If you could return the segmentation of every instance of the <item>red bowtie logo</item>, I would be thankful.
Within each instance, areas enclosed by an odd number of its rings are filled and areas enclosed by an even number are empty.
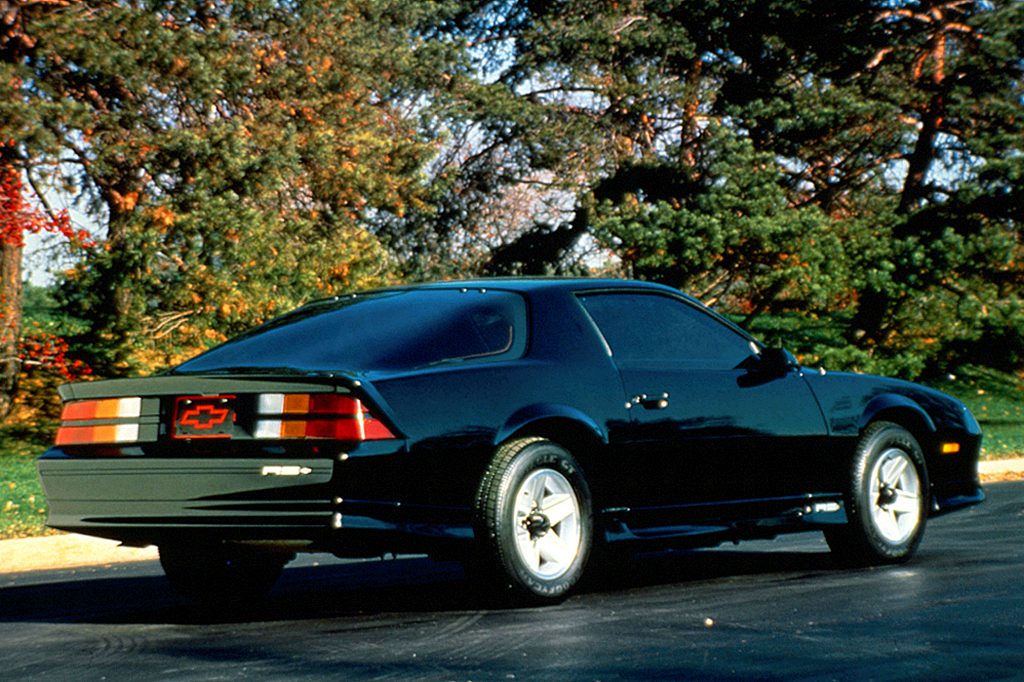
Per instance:
[[[230,410],[226,408],[219,408],[213,405],[205,404],[201,404],[189,408],[182,416],[180,420],[180,424],[198,430],[210,430],[222,424],[228,417]]]

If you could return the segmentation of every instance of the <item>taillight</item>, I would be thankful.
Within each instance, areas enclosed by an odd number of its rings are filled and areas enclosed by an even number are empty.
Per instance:
[[[62,411],[62,423],[57,432],[56,445],[103,444],[130,443],[138,441],[140,425],[138,421],[141,414],[142,399],[137,397],[74,401],[66,403]]]
[[[251,396],[214,396],[180,397],[175,400],[169,432],[170,437],[181,440],[218,438],[295,439],[324,439],[348,441],[386,440],[397,437],[358,398],[333,393],[307,394],[268,393]],[[91,445],[112,445],[155,442],[160,438],[160,400],[129,397],[65,402],[56,439],[56,446]],[[251,437],[245,423],[252,424]],[[243,416],[236,420],[236,413]]]
[[[326,394],[260,394],[257,400],[257,415],[253,436],[262,439],[327,439],[359,441],[393,439],[395,435],[368,410],[361,400],[344,395]]]

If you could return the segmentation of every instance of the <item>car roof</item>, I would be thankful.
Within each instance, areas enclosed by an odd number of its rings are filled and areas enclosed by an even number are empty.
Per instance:
[[[702,308],[708,307],[698,299],[684,292],[666,285],[640,280],[617,278],[600,278],[553,276],[517,276],[513,277],[492,277],[444,280],[402,284],[386,287],[348,292],[323,299],[309,301],[303,307],[335,301],[345,298],[405,291],[476,289],[517,292],[526,295],[539,295],[607,290],[628,290],[653,292],[681,297]]]
[[[533,292],[548,290],[576,291],[602,289],[630,289],[659,291],[679,295],[679,291],[670,287],[656,283],[637,280],[608,278],[564,277],[495,277],[488,278],[462,279],[414,283],[374,291],[421,289],[456,289],[461,288],[484,289],[494,289],[523,292]]]

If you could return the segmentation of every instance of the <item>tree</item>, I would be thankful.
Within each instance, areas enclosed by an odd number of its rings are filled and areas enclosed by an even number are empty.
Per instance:
[[[1019,309],[1021,139],[1024,11],[1020,3],[959,0],[849,1],[581,2],[534,3],[512,1],[467,3],[455,31],[491,51],[495,90],[503,86],[501,106],[488,105],[490,126],[506,135],[493,138],[504,150],[524,149],[506,183],[514,184],[541,170],[557,179],[550,191],[573,193],[572,214],[552,231],[539,221],[535,230],[598,238],[633,274],[676,283],[751,321],[759,314],[831,315],[846,350],[817,343],[799,348],[806,356],[833,360],[845,366],[915,374],[928,362],[945,362],[999,328],[1014,338],[1024,338]],[[551,249],[545,256],[556,263],[565,251]]]
[[[313,0],[17,2],[15,20],[4,27],[3,81],[13,94],[0,100],[0,139],[16,139],[17,162],[31,180],[45,168],[107,228],[102,241],[62,283],[60,304],[90,321],[81,343],[103,374],[117,374],[171,361],[312,297],[393,280],[476,274],[618,272],[672,282],[752,324],[787,315],[806,328],[827,314],[838,333],[825,340],[801,336],[796,346],[806,359],[909,374],[999,345],[1024,348],[1020,239],[1024,4],[970,0],[723,0],[481,1]]]
[[[412,7],[392,0],[282,3],[267,2],[113,2],[73,6],[32,24],[43,37],[26,58],[23,98],[31,102],[41,134],[72,170],[64,180],[89,201],[89,208],[108,228],[101,248],[90,253],[62,284],[62,305],[90,321],[90,331],[77,341],[94,352],[92,360],[104,374],[117,374],[175,360],[307,299],[388,281],[387,254],[364,226],[367,215],[382,211],[400,214],[419,200],[419,171],[435,144],[414,127],[416,102],[429,83],[425,75],[446,58],[445,50],[416,39],[418,27],[444,7],[426,2]]]
[[[49,213],[34,207],[26,201],[21,177],[23,171],[12,157],[15,146],[12,142],[0,147],[0,354],[0,418],[5,417],[11,409],[24,362],[52,362],[54,354],[50,352],[53,346],[30,343],[27,348],[22,346],[22,274],[21,263],[26,233],[48,232],[60,234],[76,245],[91,245],[89,234],[72,228],[67,212]],[[54,337],[51,342],[61,345],[64,340]]]
[[[859,364],[893,371],[918,372],[926,362],[950,360],[950,350],[989,333],[995,311],[1014,337],[1024,334],[1012,285],[999,291],[996,282],[1020,281],[1009,264],[1019,262],[1019,181],[1024,121],[1020,115],[1024,13],[1019,3],[944,2],[867,3],[830,31],[827,19],[817,31],[799,31],[799,20],[774,25],[762,17],[756,29],[743,33],[743,69],[727,78],[722,90],[739,93],[724,111],[749,132],[760,149],[777,154],[790,169],[795,201],[816,204],[847,225],[861,223],[861,231],[844,240],[850,273],[845,340],[860,347]],[[780,71],[779,64],[797,65]]]
[[[28,166],[23,138],[30,133],[26,121],[27,107],[16,95],[23,84],[20,67],[25,57],[35,46],[38,38],[26,27],[33,19],[66,4],[59,0],[28,2],[21,0],[3,0],[0,4],[0,98],[5,104],[1,109],[6,115],[0,127],[0,419],[6,417],[12,407],[26,351],[20,345],[22,330],[22,258],[26,233],[52,232],[62,234],[72,243],[87,244],[90,238],[84,232],[73,229],[67,213],[39,209],[27,201],[23,178]],[[39,361],[39,353],[45,361],[50,357],[43,347],[29,344],[28,352],[39,351],[28,361]],[[35,199],[45,206],[45,199],[37,191]]]

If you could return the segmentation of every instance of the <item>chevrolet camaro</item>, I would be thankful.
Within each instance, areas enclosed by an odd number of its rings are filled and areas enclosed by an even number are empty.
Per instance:
[[[64,410],[55,445],[37,461],[54,528],[114,539],[131,546],[157,545],[166,576],[183,594],[212,603],[265,593],[296,552],[327,552],[350,558],[414,552],[462,560],[492,592],[532,603],[561,599],[612,550],[704,546],[802,531],[822,531],[832,554],[846,565],[904,562],[916,551],[928,518],[983,501],[976,470],[981,438],[979,425],[964,404],[936,390],[894,379],[804,368],[788,351],[764,345],[694,299],[665,286],[635,281],[576,279],[502,279],[425,284],[346,295],[307,304],[154,377],[76,383],[60,387]]]

